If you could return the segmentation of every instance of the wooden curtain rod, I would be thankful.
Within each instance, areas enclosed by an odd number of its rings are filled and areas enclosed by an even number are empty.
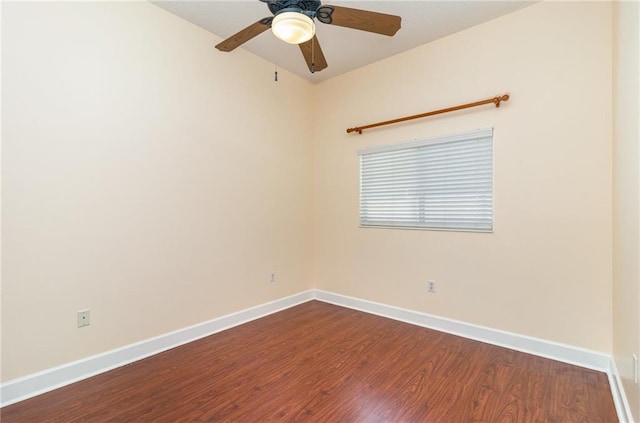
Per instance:
[[[361,135],[363,130],[375,127],[392,124],[415,119],[450,112],[482,105],[492,103],[494,103],[496,107],[500,107],[500,102],[504,101],[508,101],[510,97],[508,93],[501,96],[497,96],[493,98],[456,106],[438,110],[420,114],[395,119],[357,127],[346,129],[346,133],[357,132]]]

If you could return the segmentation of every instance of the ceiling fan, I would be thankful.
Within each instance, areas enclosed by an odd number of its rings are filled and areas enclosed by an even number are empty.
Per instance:
[[[382,13],[331,5],[323,5],[319,0],[259,0],[267,4],[270,11],[274,16],[264,18],[252,24],[218,44],[216,48],[221,51],[229,52],[270,28],[276,36],[286,42],[293,44],[298,44],[311,73],[323,70],[327,67],[327,63],[315,33],[314,19],[324,24],[335,25],[389,36],[393,36],[400,28],[401,17]]]

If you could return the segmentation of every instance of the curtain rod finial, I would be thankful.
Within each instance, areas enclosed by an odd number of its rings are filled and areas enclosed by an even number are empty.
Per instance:
[[[501,96],[494,97],[493,102],[494,103],[496,107],[500,107],[500,103],[503,101],[508,101],[510,97],[509,94],[505,94]]]

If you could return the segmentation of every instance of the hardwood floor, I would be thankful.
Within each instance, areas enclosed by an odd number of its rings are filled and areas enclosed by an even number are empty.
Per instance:
[[[143,360],[4,408],[0,412],[1,422],[267,422],[274,421],[299,422],[618,422],[608,381],[605,374],[316,301],[306,303]]]

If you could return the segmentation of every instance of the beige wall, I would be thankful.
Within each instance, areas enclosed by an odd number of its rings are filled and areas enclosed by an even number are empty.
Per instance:
[[[616,2],[614,10],[614,149],[613,208],[614,212],[613,249],[614,266],[613,293],[613,351],[618,370],[622,377],[624,388],[636,421],[640,421],[640,386],[634,383],[632,354],[640,356],[640,180],[640,7],[638,2]]]
[[[611,290],[612,269],[611,144],[612,13],[610,2],[572,3],[541,3],[320,84],[314,91],[317,113],[324,123],[315,130],[314,274],[317,286],[325,290],[608,353],[612,352]],[[454,133],[494,126],[495,186],[494,234],[358,228],[358,148]],[[490,106],[348,135],[345,128],[492,97],[508,90],[513,98],[498,110]],[[437,294],[427,294],[427,279],[437,280]]]
[[[220,39],[146,2],[3,3],[2,25],[3,179],[2,360],[4,381],[135,342],[311,288],[311,144],[306,138],[313,120],[307,110],[313,85],[281,70],[278,84],[273,81],[273,66],[241,50],[229,55],[213,49]],[[76,310],[91,309],[91,327],[76,328]],[[269,284],[269,272],[277,271],[277,283]]]

